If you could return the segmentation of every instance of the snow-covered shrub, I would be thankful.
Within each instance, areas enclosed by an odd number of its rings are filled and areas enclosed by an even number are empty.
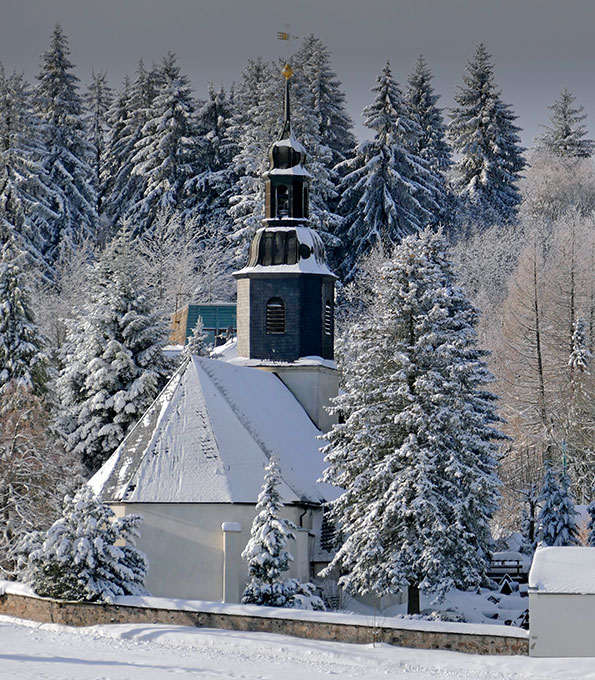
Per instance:
[[[254,520],[251,531],[251,537],[241,556],[248,562],[250,579],[245,589],[242,598],[242,603],[279,607],[324,610],[324,605],[321,599],[315,595],[315,586],[310,583],[302,583],[299,579],[293,578],[282,580],[281,573],[288,570],[293,557],[286,548],[288,540],[296,538],[293,532],[297,528],[294,523],[280,516],[283,505],[277,488],[281,480],[281,473],[277,462],[273,457],[267,467],[263,487],[256,507],[259,511]]]
[[[60,599],[110,602],[115,597],[123,595],[142,595],[147,593],[144,586],[148,564],[145,555],[133,546],[138,535],[138,526],[142,520],[141,516],[133,515],[117,518],[109,507],[98,500],[90,487],[85,484],[73,497],[65,496],[63,516],[53,524],[47,532],[33,532],[25,538],[21,547],[21,579],[30,584],[38,595]]]

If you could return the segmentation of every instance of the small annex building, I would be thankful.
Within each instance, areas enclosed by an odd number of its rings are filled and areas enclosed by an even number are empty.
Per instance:
[[[595,656],[595,547],[543,547],[536,550],[529,576],[530,656],[541,657]]]
[[[111,505],[117,515],[140,514],[144,519],[137,544],[149,559],[148,590],[155,596],[230,602],[239,602],[248,578],[247,565],[240,556],[249,539],[257,501],[263,483],[265,467],[273,455],[278,459],[282,478],[281,493],[286,516],[300,528],[289,548],[295,559],[288,575],[310,581],[331,558],[330,529],[324,520],[323,503],[337,496],[338,490],[320,481],[324,467],[321,436],[334,422],[325,407],[338,390],[338,373],[333,358],[335,277],[326,264],[323,242],[308,223],[308,191],[311,177],[304,165],[305,150],[291,132],[289,91],[291,68],[285,67],[285,118],[280,136],[270,149],[270,167],[265,176],[266,198],[264,226],[254,235],[247,265],[235,274],[237,282],[237,356],[217,359],[190,357],[178,370],[163,391],[110,458],[89,482],[101,500]]]

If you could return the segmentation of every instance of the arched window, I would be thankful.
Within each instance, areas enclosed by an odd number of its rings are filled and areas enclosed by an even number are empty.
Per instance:
[[[266,307],[266,334],[285,334],[285,305],[282,299],[277,297],[273,297],[268,300]]]
[[[333,325],[333,315],[331,303],[327,300],[325,304],[324,315],[324,331],[325,335],[330,336],[332,335]]]

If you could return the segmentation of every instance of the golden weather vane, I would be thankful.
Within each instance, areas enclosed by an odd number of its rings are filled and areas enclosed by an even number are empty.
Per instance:
[[[289,46],[291,41],[298,39],[298,36],[290,34],[290,26],[288,22],[285,26],[285,31],[281,31],[277,32],[277,38],[280,40],[286,41],[286,59],[285,59],[287,66],[289,61]]]

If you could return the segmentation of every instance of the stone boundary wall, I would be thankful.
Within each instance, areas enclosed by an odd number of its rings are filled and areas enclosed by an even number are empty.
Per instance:
[[[72,626],[88,626],[104,624],[142,623],[176,625],[203,628],[224,629],[236,631],[265,632],[318,640],[365,644],[380,642],[392,645],[423,649],[437,649],[479,654],[506,655],[528,655],[528,638],[500,635],[426,631],[395,628],[381,625],[375,626],[247,615],[156,608],[110,604],[68,602],[7,593],[0,595],[0,614],[46,623],[54,623]]]

